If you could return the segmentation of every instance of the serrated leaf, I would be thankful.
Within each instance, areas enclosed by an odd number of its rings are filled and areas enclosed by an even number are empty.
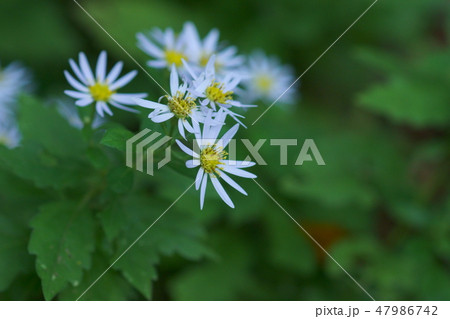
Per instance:
[[[122,204],[114,203],[97,215],[100,220],[101,225],[105,233],[108,240],[111,241],[115,239],[119,233],[123,230],[124,226],[127,222],[127,217],[126,210],[122,206]]]
[[[71,285],[65,289],[59,294],[58,299],[61,300],[73,301],[78,299],[82,301],[90,300],[95,301],[121,301],[126,300],[130,293],[131,288],[118,272],[111,269],[107,272],[91,287],[90,287],[110,265],[106,256],[101,254],[95,254],[93,258],[92,268],[87,271],[83,277],[82,281],[75,286]]]
[[[427,83],[415,82],[399,77],[393,79],[386,84],[376,86],[361,94],[358,100],[363,107],[388,117],[396,122],[408,124],[419,127],[435,126],[444,127],[450,123],[450,109],[448,105],[449,96],[446,90],[444,90],[438,85]]]
[[[80,207],[75,203],[67,202],[55,202],[41,207],[39,213],[33,220],[31,224],[33,230],[29,245],[29,251],[37,256],[36,263],[36,270],[42,282],[42,288],[46,299],[49,300],[53,298],[69,283],[75,285],[81,281],[83,274],[83,269],[89,269],[91,265],[91,254],[94,249],[94,242],[95,238],[93,217],[90,212]]]
[[[191,260],[197,260],[204,256],[211,256],[210,252],[201,241],[204,234],[204,230],[195,217],[178,210],[174,209],[158,221],[114,266],[114,267],[122,272],[127,280],[147,298],[151,299],[151,282],[157,278],[156,265],[159,261],[159,254],[171,255],[176,253]],[[122,230],[119,242],[119,247],[115,258],[128,248],[164,211],[171,203],[164,204],[154,199],[150,200],[142,196],[133,196],[123,203],[124,213],[128,218],[121,223]],[[111,228],[111,224],[103,226]]]

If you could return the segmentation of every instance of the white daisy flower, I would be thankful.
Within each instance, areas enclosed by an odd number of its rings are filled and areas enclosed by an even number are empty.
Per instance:
[[[228,174],[246,178],[256,178],[256,175],[243,170],[256,164],[253,162],[248,162],[229,160],[226,159],[228,154],[225,149],[238,130],[239,124],[235,125],[220,138],[218,138],[220,132],[223,126],[212,123],[210,118],[205,120],[203,132],[196,133],[195,145],[192,150],[177,140],[176,141],[183,152],[194,158],[186,162],[187,168],[194,168],[199,167],[195,182],[196,190],[200,189],[200,207],[203,207],[208,180],[210,180],[215,189],[224,202],[234,209],[234,205],[229,196],[218,179],[220,178],[241,193],[247,195],[244,189],[231,178]],[[226,114],[221,110],[218,115],[223,121]]]
[[[173,64],[178,68],[182,68],[183,66],[182,59],[187,60],[186,47],[183,35],[177,36],[171,28],[168,28],[164,31],[158,28],[154,28],[147,36],[142,33],[137,33],[138,46],[140,49],[155,59],[147,62],[148,66],[155,68],[171,68]]]
[[[200,99],[202,99],[200,103],[203,109],[204,113],[207,113],[209,108],[215,111],[221,109],[239,123],[243,125],[241,121],[237,118],[243,116],[230,110],[232,106],[241,108],[252,107],[256,107],[256,105],[245,105],[234,99],[234,91],[241,80],[239,76],[229,73],[221,80],[218,79],[214,66],[215,62],[215,56],[213,55],[208,62],[204,72],[198,76],[185,62],[186,69],[193,79],[192,83],[193,87],[192,91],[194,95]]]
[[[170,76],[170,95],[163,96],[158,100],[160,101],[165,98],[167,100],[167,104],[158,103],[141,99],[135,99],[136,105],[155,110],[148,115],[154,123],[160,123],[175,117],[178,121],[178,129],[182,137],[186,139],[185,134],[185,130],[191,133],[193,133],[199,130],[199,123],[204,121],[204,116],[200,110],[191,94],[187,91],[187,83],[179,84],[179,77],[174,64],[172,68]],[[192,124],[187,120],[191,119]]]
[[[2,69],[0,64],[0,112],[6,111],[7,107],[11,107],[11,103],[16,99],[20,91],[25,90],[31,83],[31,77],[28,71],[20,63],[14,62]]]
[[[228,47],[221,46],[219,43],[219,31],[216,29],[211,30],[205,38],[201,40],[198,32],[195,26],[192,22],[188,22],[184,25],[182,34],[187,47],[187,54],[189,58],[189,62],[196,64],[199,68],[204,68],[212,56],[216,55],[215,64],[215,69],[217,73],[224,74],[241,67],[245,61],[244,57],[236,55],[237,51],[236,47],[232,46]]]
[[[268,57],[262,51],[258,51],[249,56],[248,66],[245,72],[246,76],[242,83],[246,91],[246,99],[252,102],[257,100],[261,100],[267,103],[272,103],[284,93],[280,99],[280,102],[292,103],[295,97],[295,90],[291,89],[284,94],[285,90],[295,81],[294,73],[290,66],[281,65],[279,61],[276,57]]]
[[[132,112],[139,112],[134,109],[124,105],[135,105],[134,99],[146,97],[146,94],[129,94],[117,93],[117,90],[128,84],[137,74],[137,71],[132,71],[120,78],[119,77],[123,67],[123,62],[118,62],[107,75],[106,73],[107,65],[107,55],[105,51],[101,51],[96,67],[95,77],[84,53],[79,53],[79,67],[71,58],[69,61],[70,65],[78,80],[73,77],[68,71],[64,71],[65,76],[70,85],[78,91],[66,90],[65,94],[77,100],[75,104],[80,107],[84,107],[95,102],[97,112],[102,118],[105,113],[112,116],[113,114],[109,106],[110,105],[120,109]]]
[[[85,124],[79,113],[73,103],[69,103],[66,101],[58,100],[56,106],[57,104],[57,109],[60,114],[66,119],[71,126],[81,130]],[[96,116],[95,117],[92,123],[92,128],[96,129],[104,123],[104,119],[100,117]],[[84,119],[87,120],[89,119]]]
[[[15,122],[13,118],[4,118],[0,120],[0,144],[12,149],[13,148],[17,147],[19,144],[21,139],[21,135],[16,122]]]

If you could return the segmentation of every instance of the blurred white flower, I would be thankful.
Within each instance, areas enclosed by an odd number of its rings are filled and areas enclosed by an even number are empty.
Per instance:
[[[148,33],[148,36],[141,33],[137,33],[138,47],[155,60],[149,60],[147,64],[151,67],[156,68],[166,68],[170,69],[174,64],[178,69],[183,67],[182,59],[187,60],[186,49],[186,45],[183,34],[178,37],[170,27],[163,31],[159,28],[155,28]]]
[[[186,168],[199,168],[195,181],[196,190],[200,189],[200,207],[203,208],[207,185],[209,179],[217,192],[224,202],[234,209],[234,204],[218,179],[220,178],[232,187],[246,196],[247,194],[244,189],[231,178],[228,174],[246,178],[256,178],[256,175],[243,170],[256,164],[253,162],[248,162],[229,160],[226,159],[228,154],[225,149],[236,133],[239,128],[239,124],[235,125],[220,138],[218,137],[223,125],[217,125],[217,121],[224,122],[226,115],[223,111],[218,111],[217,117],[214,121],[209,116],[205,121],[202,132],[196,133],[195,145],[192,150],[177,140],[176,141],[183,152],[194,158],[186,162]]]
[[[18,146],[20,142],[21,139],[21,135],[16,122],[14,118],[10,117],[6,118],[4,118],[0,119],[0,145],[3,145],[9,148],[14,148]]]
[[[58,100],[56,106],[57,104],[57,109],[60,114],[67,120],[70,125],[78,129],[83,129],[84,125],[83,119],[80,118],[80,115],[75,105],[74,104],[64,100]],[[92,128],[98,128],[104,123],[104,119],[100,117],[96,116],[95,117],[92,123]]]
[[[205,68],[208,62],[213,55],[215,55],[215,69],[217,73],[222,75],[232,71],[235,71],[244,65],[245,59],[243,56],[236,56],[237,48],[233,46],[227,47],[219,44],[219,31],[216,29],[212,29],[202,41],[195,26],[192,22],[186,22],[183,28],[182,34],[183,36],[183,40],[186,44],[186,54],[190,63],[199,68]]]
[[[231,107],[245,108],[248,107],[256,107],[256,105],[245,105],[238,101],[234,100],[234,91],[241,80],[239,76],[229,73],[222,79],[218,79],[214,66],[215,62],[215,56],[213,55],[208,62],[204,72],[198,76],[186,63],[186,69],[193,79],[192,83],[193,87],[192,90],[193,94],[201,100],[201,105],[205,114],[211,109],[215,111],[221,109],[239,123],[243,125],[241,121],[237,118],[243,116],[230,110]]]
[[[241,83],[245,87],[245,91],[243,94],[247,100],[251,103],[257,100],[261,100],[267,103],[272,103],[283,94],[279,101],[286,103],[292,103],[295,98],[295,89],[293,88],[285,92],[295,80],[294,74],[292,68],[289,66],[281,65],[278,59],[274,57],[268,57],[262,51],[257,51],[250,56],[248,62],[248,66],[245,72],[246,75]]]
[[[14,62],[2,69],[0,64],[0,117],[3,112],[7,112],[11,111],[10,108],[14,106],[13,103],[17,97],[20,92],[26,89],[30,86],[31,82],[31,76],[28,71],[20,63]]]
[[[137,105],[154,110],[149,115],[153,122],[158,123],[164,122],[174,117],[178,120],[178,129],[182,137],[186,140],[185,133],[185,128],[188,132],[193,133],[199,130],[199,122],[203,122],[204,117],[196,103],[195,100],[187,90],[187,83],[179,84],[179,77],[174,64],[172,68],[170,76],[170,95],[163,96],[158,100],[161,101],[164,97],[167,101],[167,104],[158,103],[141,99],[136,99]],[[192,124],[187,120],[191,119]]]
[[[118,62],[107,75],[106,73],[107,65],[107,55],[105,51],[101,51],[96,67],[95,77],[84,53],[79,53],[79,67],[71,58],[69,61],[70,65],[78,80],[75,79],[68,71],[64,71],[65,76],[70,85],[78,91],[66,90],[64,93],[71,97],[77,99],[76,106],[84,107],[95,102],[97,112],[102,118],[105,112],[110,115],[114,115],[108,105],[110,105],[120,109],[132,112],[137,112],[139,111],[124,105],[135,105],[134,98],[143,98],[147,96],[146,94],[123,94],[117,93],[117,90],[128,84],[137,74],[137,71],[132,71],[120,78],[118,78],[123,67],[123,62]]]

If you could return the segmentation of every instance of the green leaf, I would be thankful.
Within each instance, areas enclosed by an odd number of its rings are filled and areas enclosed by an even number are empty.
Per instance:
[[[110,241],[114,240],[123,229],[125,224],[128,222],[128,217],[126,211],[120,203],[112,203],[109,207],[98,214],[98,217],[100,220],[101,225],[105,233],[108,240]]]
[[[156,279],[157,275],[155,266],[158,262],[161,254],[167,255],[178,254],[190,260],[197,260],[203,257],[212,255],[201,241],[204,235],[204,230],[196,217],[174,207],[155,224],[154,224],[122,258],[113,266],[122,272],[127,280],[147,298],[151,299],[151,281]],[[166,210],[170,203],[163,203],[153,199],[149,199],[143,196],[134,196],[124,201],[122,214],[127,218],[115,220],[102,218],[103,227],[110,233],[115,234],[117,227],[122,228],[119,238],[117,254],[114,258],[118,257]],[[121,214],[118,210],[113,214]],[[115,221],[116,225],[111,224]]]
[[[299,227],[294,223],[281,211],[272,211],[265,213],[266,226],[269,236],[269,241],[267,249],[270,256],[269,260],[274,265],[299,274],[311,274],[314,270],[316,257],[313,250],[312,244]]]
[[[184,301],[193,300],[239,300],[242,292],[251,290],[256,286],[251,268],[250,269],[252,257],[249,253],[251,250],[246,243],[244,238],[236,236],[238,234],[230,233],[222,233],[212,238],[213,244],[219,256],[219,260],[209,261],[195,267],[191,267],[185,270],[179,275],[171,280],[170,285],[171,292],[175,299]]]
[[[358,100],[363,107],[380,114],[386,116],[396,122],[408,124],[419,127],[435,126],[444,127],[450,123],[450,108],[448,107],[449,93],[439,85],[434,83],[415,82],[401,77],[397,77],[383,85],[378,85],[363,93]]]
[[[68,55],[72,53],[80,47],[81,39],[67,21],[58,3],[50,0],[44,0],[37,2],[30,2],[26,0],[4,0],[2,3],[2,9],[0,12],[0,37],[6,42],[2,49],[2,59],[21,60],[33,63],[37,67],[41,67],[43,72],[52,73],[53,69],[60,69],[46,67],[59,62],[66,61]],[[15,19],[20,12],[21,19]],[[33,24],[33,29],[28,26]],[[27,24],[22,22],[27,20]]]
[[[75,185],[83,178],[83,173],[86,173],[86,168],[81,162],[64,160],[57,158],[44,149],[39,145],[34,143],[24,142],[20,147],[10,150],[0,148],[0,162],[7,167],[9,171],[22,178],[33,182],[38,188],[52,187],[58,189]]]
[[[148,299],[151,299],[152,293],[152,281],[157,279],[156,264],[160,261],[156,250],[152,246],[147,246],[142,242],[135,245],[127,254],[115,264],[114,268],[120,270],[123,275],[130,284],[134,287]],[[124,241],[119,247],[123,252],[128,247],[130,243]]]
[[[129,138],[133,137],[134,134],[123,127],[117,126],[118,127],[113,127],[107,130],[101,141],[101,144],[121,151],[125,151],[126,149],[126,142]]]
[[[134,181],[134,170],[124,166],[122,167],[116,167],[112,169],[109,173],[107,178],[108,182],[108,186],[116,193],[121,194],[129,192],[132,189]]]
[[[75,286],[79,284],[83,275],[83,269],[89,269],[91,265],[91,254],[94,249],[94,222],[91,213],[83,208],[78,206],[74,203],[66,202],[55,202],[41,207],[40,212],[34,219],[31,224],[33,230],[29,245],[29,251],[37,256],[36,263],[36,269],[38,274],[42,281],[42,286],[45,298],[49,301],[69,283]]]
[[[83,301],[89,300],[96,301],[120,301],[127,300],[131,294],[132,289],[117,271],[110,269],[91,287],[92,283],[97,280],[110,265],[106,256],[97,252],[93,257],[92,268],[87,271],[79,285],[73,286],[69,286],[59,294],[58,299],[61,300],[73,301],[78,299],[81,295],[83,296],[79,299]]]
[[[81,131],[69,125],[65,119],[59,114],[55,108],[45,106],[36,99],[29,96],[21,96],[19,103],[20,107],[19,118],[19,125],[25,141],[33,141],[39,143],[51,153],[57,156],[66,157],[79,157],[84,153],[86,146]]]
[[[26,226],[30,215],[27,211],[24,205],[14,205],[14,203],[6,202],[2,199],[0,202],[0,284],[0,291],[4,291],[8,287],[18,274],[30,271],[32,263],[32,259],[27,250],[27,246],[29,235],[29,231]]]

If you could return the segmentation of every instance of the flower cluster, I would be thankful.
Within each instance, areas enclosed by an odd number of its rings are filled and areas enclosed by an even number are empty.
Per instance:
[[[226,204],[234,208],[233,203],[218,178],[245,195],[247,193],[228,174],[246,178],[256,178],[254,174],[248,173],[244,169],[253,166],[254,162],[230,161],[225,149],[240,127],[244,125],[243,120],[246,109],[257,106],[250,104],[258,101],[271,102],[283,95],[284,101],[292,101],[293,95],[283,94],[285,90],[293,81],[292,70],[288,67],[280,65],[277,59],[266,56],[259,51],[248,58],[238,54],[235,46],[224,46],[219,40],[219,32],[214,28],[202,39],[193,23],[187,22],[180,33],[176,34],[171,28],[164,30],[156,28],[147,33],[137,33],[138,47],[151,57],[147,64],[151,68],[167,70],[171,73],[169,87],[164,95],[156,99],[144,99],[146,94],[126,94],[117,92],[135,77],[137,72],[133,71],[119,78],[124,63],[119,62],[107,73],[106,52],[100,53],[94,73],[91,69],[86,57],[83,53],[79,53],[79,64],[68,60],[76,78],[65,70],[65,77],[74,90],[64,91],[68,95],[76,99],[76,105],[82,107],[94,104],[97,113],[102,117],[106,114],[113,115],[110,106],[137,113],[136,108],[129,107],[135,105],[151,110],[148,116],[155,123],[167,122],[171,127],[176,128],[180,137],[186,141],[193,139],[193,149],[176,140],[182,151],[194,158],[186,162],[187,168],[199,168],[195,182],[196,190],[200,189],[200,205],[203,206],[208,179]],[[236,124],[220,137],[220,133],[229,118]]]
[[[12,63],[4,68],[0,67],[0,145],[4,145],[9,148],[15,148],[19,143],[21,138],[16,119],[16,101],[19,94],[24,90],[30,87],[31,78],[27,70],[18,63]]]

